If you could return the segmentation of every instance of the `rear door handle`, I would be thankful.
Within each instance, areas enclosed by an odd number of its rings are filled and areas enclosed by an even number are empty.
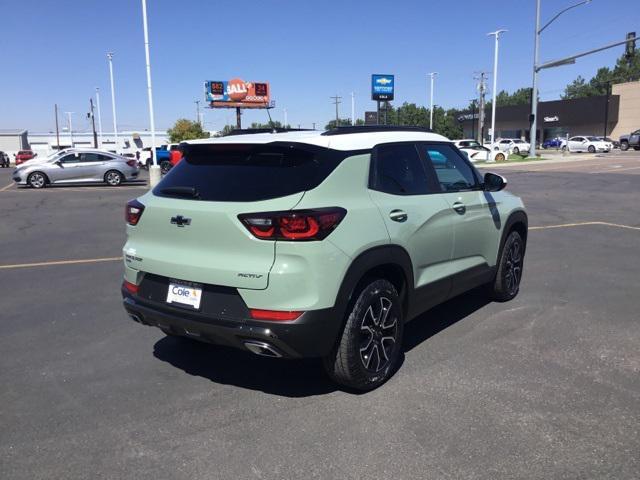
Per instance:
[[[407,213],[402,210],[395,209],[397,210],[392,210],[389,214],[390,219],[397,222],[404,222],[406,221],[408,217]]]
[[[464,214],[466,211],[466,205],[460,202],[455,202],[452,207],[456,212],[460,214]]]

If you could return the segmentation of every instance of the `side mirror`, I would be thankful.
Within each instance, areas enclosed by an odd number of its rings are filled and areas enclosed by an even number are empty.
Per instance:
[[[484,175],[484,191],[492,192],[496,192],[504,189],[507,184],[507,180],[503,177],[493,173],[489,172]]]
[[[53,163],[56,165],[60,166],[60,167],[62,166],[62,162],[59,160],[55,160]]]

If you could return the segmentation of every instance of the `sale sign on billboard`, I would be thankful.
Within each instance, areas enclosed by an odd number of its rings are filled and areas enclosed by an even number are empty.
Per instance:
[[[394,100],[394,75],[378,74],[372,74],[372,99],[378,101],[380,100],[385,101]]]
[[[205,98],[212,108],[233,108],[237,107],[246,108],[266,108],[270,107],[270,101],[269,84],[266,82],[246,82],[238,77],[227,81],[209,81],[205,82]]]

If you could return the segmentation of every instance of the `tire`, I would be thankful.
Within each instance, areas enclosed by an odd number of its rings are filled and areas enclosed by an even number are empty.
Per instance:
[[[518,294],[520,283],[522,277],[525,246],[523,239],[517,231],[511,231],[507,237],[502,248],[499,260],[497,273],[493,285],[492,294],[492,298],[497,301],[503,302],[511,300]]]
[[[622,141],[620,145],[620,149],[623,151],[627,151],[629,148],[629,143],[625,141]]]
[[[634,150],[638,151],[640,150],[640,146],[634,146],[634,148],[633,146]]]
[[[513,149],[513,153],[517,155],[521,152],[520,151],[518,147],[514,147]]]
[[[388,280],[378,279],[370,282],[360,291],[354,304],[346,313],[347,317],[343,332],[335,349],[324,361],[325,370],[334,381],[346,387],[357,390],[366,391],[376,388],[390,378],[399,366],[402,351],[403,317],[401,305],[396,289]]]
[[[502,153],[498,153],[497,155],[496,153],[495,160],[497,162],[501,162],[506,160],[505,155]]]
[[[108,185],[113,187],[118,186],[122,184],[124,180],[124,176],[119,171],[115,170],[111,170],[106,172],[104,176],[104,180]]]
[[[172,166],[170,162],[165,160],[160,163],[161,173],[163,175],[167,173],[171,170]]]
[[[48,178],[44,173],[36,171],[30,174],[27,179],[27,183],[33,188],[38,189],[44,188],[48,182]]]
[[[567,147],[568,146],[564,145],[561,147],[561,151],[563,152],[567,151]]]
[[[595,154],[596,150],[594,146],[592,145],[591,144],[588,148],[588,152],[593,154],[594,152]]]

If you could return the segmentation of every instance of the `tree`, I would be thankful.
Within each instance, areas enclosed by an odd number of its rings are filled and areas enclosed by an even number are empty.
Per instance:
[[[593,96],[606,95],[610,84],[628,82],[640,79],[640,51],[636,50],[633,55],[627,58],[624,54],[616,60],[616,64],[612,70],[607,67],[603,67],[599,69],[594,77],[587,82],[583,77],[579,76],[575,80],[565,87],[565,91],[561,96],[562,99],[572,99]]]
[[[350,118],[346,118],[348,119],[339,119],[338,127],[339,126],[351,126],[352,122]],[[334,119],[329,122],[329,123],[325,125],[325,130],[331,130],[336,128],[336,120]],[[364,125],[364,120],[360,119],[356,119],[356,125]]]
[[[178,143],[185,140],[190,140],[194,139],[207,138],[210,136],[208,132],[203,131],[201,124],[187,119],[178,119],[175,123],[173,127],[167,130],[169,137],[171,143]]]

